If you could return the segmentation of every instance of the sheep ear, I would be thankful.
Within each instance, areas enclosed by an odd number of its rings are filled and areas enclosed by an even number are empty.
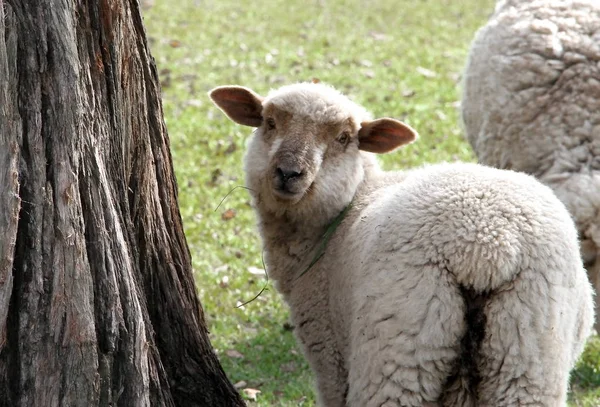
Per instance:
[[[251,90],[247,88],[239,86],[219,86],[208,93],[212,100],[230,119],[239,124],[254,127],[259,127],[262,123],[262,104],[263,98]]]
[[[359,145],[360,150],[377,153],[387,153],[403,145],[413,142],[417,137],[417,132],[409,126],[397,120],[389,118],[382,118],[375,120],[361,123],[361,128],[358,133]]]

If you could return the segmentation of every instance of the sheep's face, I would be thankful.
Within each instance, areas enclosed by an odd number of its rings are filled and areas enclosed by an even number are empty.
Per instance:
[[[393,119],[382,119],[370,121],[366,111],[330,87],[316,84],[298,84],[281,88],[264,98],[245,88],[239,87],[221,87],[211,91],[211,98],[233,121],[258,128],[249,142],[245,161],[247,184],[252,191],[256,203],[276,214],[295,214],[301,217],[322,213],[326,216],[337,211],[351,201],[364,173],[360,150],[375,152],[386,152],[415,139],[415,132],[407,126]]]

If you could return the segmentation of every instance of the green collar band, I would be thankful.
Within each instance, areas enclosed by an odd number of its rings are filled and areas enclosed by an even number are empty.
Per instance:
[[[311,269],[313,265],[317,263],[325,253],[328,243],[332,236],[347,214],[353,205],[352,200],[337,216],[327,227],[325,232],[322,237],[321,241],[317,248],[317,250],[314,257],[308,266],[296,279],[300,278],[302,276]]]

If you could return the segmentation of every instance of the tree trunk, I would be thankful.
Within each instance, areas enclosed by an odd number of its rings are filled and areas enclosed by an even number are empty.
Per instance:
[[[162,109],[156,68],[149,54],[137,0],[0,0],[0,406],[242,406],[243,402],[223,372],[209,342],[203,312],[196,296],[189,254],[178,209],[177,192]]]

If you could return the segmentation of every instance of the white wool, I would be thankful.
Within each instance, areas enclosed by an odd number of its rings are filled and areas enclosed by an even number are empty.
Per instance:
[[[440,164],[403,172],[381,172],[372,154],[361,152],[356,141],[342,148],[328,129],[367,116],[365,110],[325,85],[293,85],[274,92],[261,103],[265,110],[274,104],[292,115],[278,124],[279,143],[263,127],[256,131],[249,143],[245,159],[246,179],[251,191],[263,242],[266,268],[290,308],[297,337],[316,376],[320,406],[329,407],[468,406],[565,405],[569,372],[582,351],[593,321],[592,294],[580,257],[575,226],[564,206],[549,189],[528,175],[471,164]],[[311,183],[304,195],[292,202],[277,200],[273,191],[274,155],[284,157],[286,165],[297,159]],[[331,237],[323,256],[311,267],[328,225],[351,201],[353,205]],[[353,136],[359,131],[355,122]],[[277,143],[277,154],[271,151]]]
[[[309,117],[320,124],[343,119],[349,115],[358,118],[362,121],[372,118],[365,108],[353,102],[346,97],[334,88],[322,83],[298,83],[285,86],[271,91],[265,99],[264,105],[272,104],[283,110],[300,115]]]
[[[464,92],[461,107],[466,134],[481,163],[497,167],[523,171],[533,175],[552,189],[574,217],[582,244],[581,252],[596,292],[600,293],[600,169],[600,0],[507,0],[498,2],[495,13],[484,27],[480,29],[472,45],[464,77]],[[596,315],[600,315],[600,298],[597,294]],[[600,319],[595,325],[600,332]]]

